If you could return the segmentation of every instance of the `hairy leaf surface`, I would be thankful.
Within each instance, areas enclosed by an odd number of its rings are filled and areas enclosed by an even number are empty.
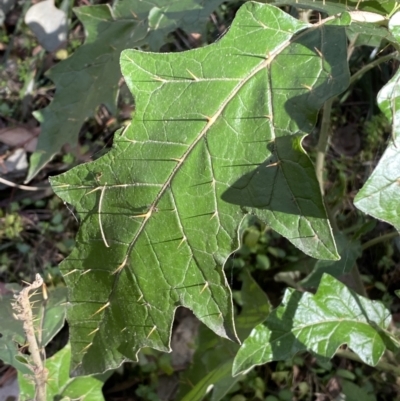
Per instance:
[[[364,298],[349,289],[331,276],[324,274],[316,294],[304,293],[290,289],[286,290],[281,306],[272,312],[264,323],[257,326],[243,343],[235,358],[233,369],[233,374],[238,374],[256,365],[262,364],[275,360],[286,360],[292,357],[298,352],[307,350],[323,357],[332,358],[340,345],[347,344],[365,363],[375,366],[386,349],[396,350],[398,344],[394,342],[386,330],[391,320],[391,314],[381,303]]]
[[[394,76],[381,90],[378,95],[378,104],[382,111],[392,123],[392,134],[389,140],[388,146],[375,169],[365,184],[355,198],[354,203],[356,207],[366,213],[391,224],[398,230],[400,230],[400,205],[398,201],[400,194],[400,177],[399,173],[400,169],[400,70],[398,70]],[[399,43],[400,41],[400,11],[391,18],[389,28]]]
[[[157,51],[165,42],[166,35],[179,27],[188,32],[203,32],[206,20],[211,13],[223,0],[160,0],[144,1],[121,0],[112,8],[108,5],[100,5],[75,8],[74,11],[84,26],[87,33],[87,39],[84,45],[80,46],[71,57],[61,62],[51,69],[48,76],[56,85],[56,93],[52,103],[46,108],[35,113],[42,125],[42,129],[36,152],[31,156],[28,181],[33,178],[43,166],[57,154],[65,144],[76,145],[80,128],[86,119],[94,114],[97,107],[103,104],[114,113],[121,75],[119,64],[120,52],[125,49],[147,45]]]
[[[131,125],[116,136],[113,150],[98,160],[78,167],[51,180],[54,190],[64,200],[74,205],[82,221],[75,250],[61,266],[69,287],[71,307],[69,314],[74,367],[80,372],[92,373],[115,367],[126,358],[135,359],[140,347],[148,346],[167,351],[174,312],[179,304],[193,310],[197,317],[220,336],[236,340],[232,314],[231,296],[223,270],[226,258],[238,245],[238,229],[245,215],[252,212],[306,253],[316,258],[336,260],[338,256],[312,164],[301,146],[302,139],[315,125],[318,110],[326,99],[340,93],[348,84],[345,31],[343,27],[320,24],[313,26],[299,22],[276,7],[249,2],[240,9],[230,30],[221,40],[210,46],[176,54],[154,54],[131,50],[122,52],[121,65],[126,81],[136,99],[136,113]]]

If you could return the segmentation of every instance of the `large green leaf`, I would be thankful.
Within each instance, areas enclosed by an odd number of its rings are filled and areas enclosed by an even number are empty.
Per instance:
[[[127,358],[134,359],[140,347],[148,346],[167,351],[174,312],[179,304],[193,310],[197,317],[220,336],[236,340],[236,335],[232,317],[231,295],[223,270],[224,261],[238,245],[238,230],[243,217],[251,211],[309,255],[319,258],[336,260],[338,256],[312,164],[300,144],[304,135],[314,127],[319,109],[326,99],[336,95],[347,87],[349,78],[346,56],[346,35],[343,27],[321,24],[313,26],[299,22],[276,7],[249,2],[240,9],[230,30],[221,40],[210,46],[176,54],[154,54],[131,50],[122,52],[121,65],[126,81],[135,96],[137,108],[134,120],[128,128],[116,135],[114,149],[97,161],[80,166],[51,180],[55,192],[65,201],[74,205],[82,221],[75,249],[61,267],[70,290],[69,318],[74,367],[80,372],[96,372],[114,367]]]
[[[47,393],[46,397],[48,401],[59,400],[73,400],[98,401],[104,400],[102,392],[102,388],[105,379],[108,375],[101,377],[87,377],[69,378],[69,370],[71,355],[71,348],[69,343],[63,348],[45,362],[45,366],[48,371]],[[19,372],[18,379],[20,390],[20,401],[24,401],[33,400],[35,395],[35,387],[32,378],[24,375]]]
[[[290,289],[286,290],[281,306],[272,312],[264,323],[257,326],[243,343],[235,359],[233,367],[233,373],[238,374],[256,365],[262,364],[275,360],[286,360],[301,351],[310,351],[325,358],[332,358],[339,346],[346,344],[366,363],[375,366],[378,362],[386,348],[396,350],[399,346],[391,337],[387,330],[391,320],[391,314],[381,303],[369,300],[360,296],[332,277],[326,274],[322,278],[317,294],[304,293]]]
[[[400,196],[400,181],[399,176],[400,162],[400,71],[399,69],[394,76],[381,90],[378,95],[378,102],[379,106],[382,111],[392,123],[392,134],[389,140],[388,146],[375,169],[365,184],[355,198],[354,203],[356,207],[366,213],[391,224],[398,230],[400,230],[400,209],[398,200]],[[400,44],[400,11],[391,18],[389,25],[389,29]]]
[[[152,0],[147,1],[131,0],[121,0],[112,8],[108,5],[85,6],[73,9],[87,31],[87,39],[84,45],[78,48],[71,57],[61,62],[51,69],[48,76],[56,85],[56,93],[53,101],[48,107],[36,113],[37,118],[41,121],[42,127],[36,151],[31,157],[28,181],[33,178],[44,165],[58,153],[65,144],[77,145],[79,130],[86,119],[94,114],[97,107],[102,104],[106,105],[111,111],[115,110],[116,102],[121,74],[119,67],[119,58],[122,50],[147,44],[156,51],[165,43],[165,36],[179,27],[189,32],[203,32],[208,15],[224,0]]]

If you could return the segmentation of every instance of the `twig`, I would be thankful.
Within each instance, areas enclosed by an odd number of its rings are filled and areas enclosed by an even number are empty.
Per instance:
[[[399,52],[395,51],[385,56],[383,56],[369,63],[360,69],[350,77],[350,85],[357,81],[363,75],[368,71],[379,65],[383,63],[399,57]]]
[[[26,335],[33,364],[31,368],[34,374],[34,379],[36,391],[35,398],[36,401],[46,401],[46,387],[48,372],[44,366],[44,362],[41,355],[41,348],[37,340],[34,327],[32,310],[29,296],[29,292],[43,286],[43,279],[38,273],[34,282],[22,290],[18,295],[13,295],[16,299],[12,305],[12,307],[15,312],[14,317],[18,320],[23,320],[23,327]]]
[[[384,242],[397,237],[400,234],[396,231],[388,233],[372,239],[366,242],[362,245],[362,251],[363,251],[382,242]]]
[[[33,187],[17,184],[16,184],[1,177],[0,178],[0,183],[1,183],[8,186],[13,187],[24,190],[31,191],[36,191],[41,190],[46,188],[44,187]]]
[[[376,366],[376,368],[393,374],[398,377],[400,376],[400,368],[391,364],[381,360]],[[349,350],[339,350],[336,352],[336,356],[349,359],[358,362],[364,363],[356,354]]]
[[[355,263],[351,270],[349,274],[353,282],[353,289],[360,295],[368,299],[368,295],[361,277],[358,267],[357,263]]]
[[[322,195],[324,195],[324,171],[325,155],[327,150],[331,128],[330,124],[332,105],[334,99],[333,98],[326,101],[323,109],[323,113],[317,149],[316,164],[315,168],[317,177]]]

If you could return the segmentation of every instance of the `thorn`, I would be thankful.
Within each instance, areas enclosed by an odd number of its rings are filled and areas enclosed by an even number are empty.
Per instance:
[[[182,159],[176,158],[171,158],[171,160],[175,161],[181,164],[182,163],[184,159],[180,158]]]
[[[267,29],[267,26],[260,21],[257,21],[259,24],[260,25],[264,28],[262,29]]]
[[[314,49],[319,56],[323,59],[324,59],[324,57],[321,51],[316,47],[314,47]]]
[[[153,76],[153,78],[155,81],[164,82],[162,83],[168,82],[164,79],[161,79],[163,78],[157,76]]]
[[[128,328],[126,327],[124,327],[120,332],[122,333],[123,332]]]
[[[154,209],[151,207],[148,211],[147,213],[143,214],[136,215],[130,216],[133,218],[145,218],[146,220],[150,218],[152,213]]]
[[[118,273],[124,268],[126,264],[128,259],[128,255],[127,254],[124,260],[111,274],[113,275]]]
[[[109,244],[107,242],[104,232],[101,219],[101,213],[102,203],[107,182],[106,184],[102,187],[99,201],[98,212],[98,218],[101,234],[103,241],[106,247],[109,248]]]
[[[132,10],[130,11],[133,17],[137,19],[139,19],[136,13],[135,14]]]
[[[186,69],[191,76],[192,76],[195,81],[199,81],[199,79],[188,69]]]
[[[310,91],[312,91],[313,88],[310,86],[303,84],[300,85],[302,86]]]
[[[93,343],[89,343],[88,345],[83,348],[80,352],[80,353],[84,353],[86,351],[91,347]]]
[[[73,269],[73,270],[63,275],[63,277],[65,277],[69,275],[78,271],[78,269]]]
[[[140,302],[143,298],[143,294],[142,294],[137,301],[138,302]]]
[[[207,120],[208,124],[208,125],[212,125],[216,120],[217,116],[216,118],[216,115],[215,115],[212,117],[205,116]]]
[[[72,209],[73,208],[70,208],[67,203],[67,202],[64,201],[64,203],[63,201],[64,205],[69,211],[77,222],[79,223],[79,221]]]
[[[264,117],[270,120],[272,120],[273,119],[272,115],[264,115]]]
[[[279,160],[278,162],[272,163],[266,166],[266,168],[277,166],[281,163],[280,162]]]
[[[200,292],[201,295],[207,287],[208,289],[209,284],[207,281]]]
[[[38,294],[38,291],[37,290],[33,291],[31,294],[30,293],[28,297],[29,299],[34,296]],[[35,302],[37,302],[36,300]]]
[[[147,336],[148,339],[154,331],[155,331],[157,327],[155,325],[150,331],[148,335]]]
[[[222,319],[223,315],[222,317],[222,313],[221,312],[218,316],[218,318]]]
[[[91,317],[92,317],[99,313],[105,309],[110,305],[110,302],[107,302],[107,303],[98,309],[95,313],[90,316]]]
[[[210,219],[211,220],[216,217],[217,217],[218,213],[216,210],[212,215]]]
[[[186,236],[184,236],[179,244],[177,249],[179,249],[183,243],[187,240]]]
[[[88,334],[87,336],[91,336],[92,335],[98,331],[99,331],[99,328],[97,328],[95,329]]]
[[[84,271],[81,273],[81,276],[86,274],[90,272],[92,269],[88,269]]]

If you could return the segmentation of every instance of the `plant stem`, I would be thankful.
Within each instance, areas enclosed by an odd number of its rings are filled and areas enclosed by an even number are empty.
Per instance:
[[[320,133],[317,148],[316,166],[315,167],[317,177],[322,195],[324,195],[324,171],[325,157],[328,146],[330,133],[331,133],[331,114],[334,97],[325,102],[322,119]],[[360,275],[357,265],[355,263],[350,273],[351,280],[355,291],[362,296],[367,297],[367,294]],[[338,232],[339,230],[336,223],[335,217],[328,209],[327,213],[334,232]]]
[[[393,374],[398,377],[400,376],[400,368],[389,363],[380,360],[376,366],[376,368]],[[351,351],[349,350],[339,350],[336,352],[336,356],[337,356],[349,359],[358,362],[363,362],[358,356]]]
[[[35,401],[46,401],[46,387],[48,372],[44,365],[41,354],[41,349],[35,334],[34,320],[31,306],[29,292],[43,286],[43,279],[38,273],[34,282],[20,292],[12,306],[12,308],[18,313],[14,315],[16,319],[23,321],[23,327],[26,335],[33,364],[31,368],[34,374],[35,390],[36,390],[35,397]]]
[[[362,251],[363,251],[377,244],[390,240],[399,236],[399,233],[396,231],[392,232],[390,232],[380,236],[372,239],[366,242],[362,245]]]
[[[384,56],[379,58],[371,62],[360,69],[350,77],[350,85],[357,81],[364,74],[368,71],[381,64],[399,56],[399,53],[396,51]]]
[[[368,296],[358,268],[357,264],[355,263],[352,269],[349,274],[352,280],[354,290],[360,295],[367,298]]]
[[[332,106],[334,98],[333,98],[326,101],[323,109],[323,113],[317,149],[316,164],[315,168],[317,177],[322,195],[324,195],[324,171],[325,155],[327,150],[331,128],[330,127],[330,123]]]

